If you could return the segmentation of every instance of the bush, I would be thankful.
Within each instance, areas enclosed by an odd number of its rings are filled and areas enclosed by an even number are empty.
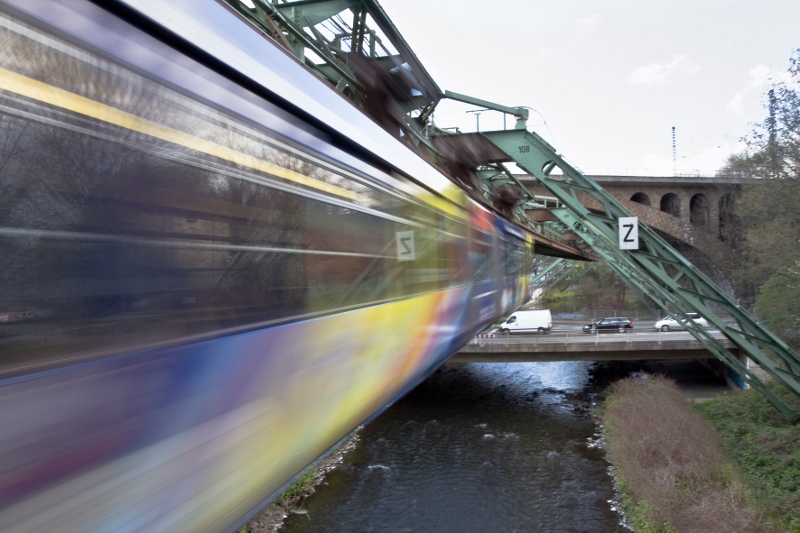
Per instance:
[[[800,531],[800,428],[793,425],[762,396],[752,389],[740,394],[722,396],[699,406],[699,410],[710,420],[721,434],[725,451],[737,460],[752,485],[765,494],[765,505],[788,526],[789,531]],[[800,399],[773,382],[769,384],[772,391],[796,411],[800,411]]]
[[[667,533],[678,532],[762,532],[773,531],[761,512],[756,508],[754,499],[735,468],[723,453],[720,439],[709,422],[691,410],[672,379],[644,375],[637,378],[628,378],[614,383],[611,387],[603,416],[609,455],[623,499],[623,506],[637,532]]]
[[[575,298],[575,292],[571,291],[559,291],[561,292],[550,293],[546,293],[542,295],[541,300],[543,302],[547,302],[563,300],[567,300]]]

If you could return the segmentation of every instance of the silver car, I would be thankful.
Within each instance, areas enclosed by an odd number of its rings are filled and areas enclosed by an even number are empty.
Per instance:
[[[686,329],[679,322],[670,316],[667,316],[654,324],[655,329],[664,332],[668,332],[674,329]],[[687,316],[695,323],[704,328],[708,327],[707,321],[697,313],[687,313]]]

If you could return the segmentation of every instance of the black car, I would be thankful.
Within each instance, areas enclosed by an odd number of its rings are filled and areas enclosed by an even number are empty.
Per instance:
[[[582,328],[584,333],[614,332],[625,333],[633,328],[631,321],[625,317],[606,317],[593,324],[586,325]]]

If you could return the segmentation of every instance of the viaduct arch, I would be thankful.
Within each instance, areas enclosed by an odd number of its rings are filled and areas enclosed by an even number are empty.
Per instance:
[[[749,182],[746,178],[728,176],[700,177],[597,176],[589,176],[616,198],[633,214],[657,232],[721,286],[730,288],[731,261],[734,252],[724,240],[725,230],[735,223],[732,212],[735,198],[743,185]],[[547,196],[547,192],[532,179],[518,176],[532,194]],[[592,198],[579,196],[579,200],[590,209],[603,209]]]

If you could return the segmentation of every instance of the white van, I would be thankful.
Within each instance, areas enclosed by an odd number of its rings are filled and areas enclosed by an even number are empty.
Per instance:
[[[499,327],[498,331],[502,333],[507,332],[511,333],[516,332],[535,332],[543,334],[552,328],[552,319],[550,309],[544,309],[542,310],[524,310],[515,312],[504,322]]]

